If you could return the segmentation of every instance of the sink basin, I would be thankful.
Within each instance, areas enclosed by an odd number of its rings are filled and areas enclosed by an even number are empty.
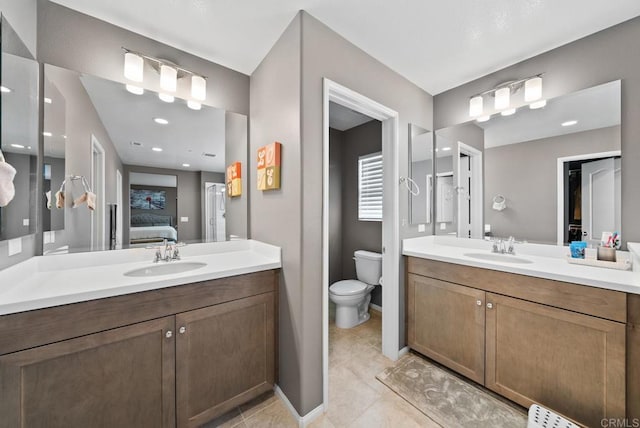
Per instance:
[[[167,275],[186,272],[193,270],[199,269],[207,265],[206,263],[198,262],[161,262],[161,264],[135,269],[124,273],[125,276],[138,277],[156,276]]]
[[[533,263],[532,261],[524,258],[517,257],[513,255],[506,254],[488,253],[465,253],[464,256],[488,261],[492,261],[508,263],[519,264],[528,264]]]

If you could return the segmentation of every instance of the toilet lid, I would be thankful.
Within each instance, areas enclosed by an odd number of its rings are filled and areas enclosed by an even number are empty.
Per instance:
[[[337,282],[330,286],[330,291],[336,295],[347,296],[356,294],[361,293],[366,289],[367,285],[361,281],[355,280],[343,280]]]

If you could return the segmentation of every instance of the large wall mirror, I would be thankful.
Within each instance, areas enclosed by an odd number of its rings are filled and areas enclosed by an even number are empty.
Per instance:
[[[549,100],[543,108],[535,109],[522,107],[512,116],[495,115],[487,122],[470,122],[436,131],[436,173],[444,178],[436,177],[436,234],[447,234],[463,237],[513,237],[531,242],[562,245],[574,240],[599,241],[604,231],[621,232],[621,141],[620,134],[621,112],[621,81],[614,81]]]
[[[240,162],[246,167],[247,141],[247,117],[203,104],[198,111],[188,107],[185,100],[161,101],[156,93],[149,91],[139,94],[130,93],[123,84],[49,65],[45,65],[45,180],[45,187],[51,191],[51,203],[45,214],[44,254],[54,254],[147,246],[167,241],[184,242],[220,241],[247,237],[246,194],[232,198],[226,196],[225,171],[227,163]]]
[[[6,162],[17,171],[13,180],[15,188],[15,197],[8,205],[0,208],[0,241],[14,239],[35,233],[36,229],[35,205],[45,199],[43,195],[36,194],[38,141],[38,97],[39,67],[20,38],[3,16],[1,21],[0,96],[1,103],[0,148]],[[3,176],[0,180],[8,179]]]

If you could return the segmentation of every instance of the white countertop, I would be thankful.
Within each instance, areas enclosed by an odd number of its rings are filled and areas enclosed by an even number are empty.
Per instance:
[[[34,257],[24,262],[0,271],[0,315],[25,311],[138,292],[273,269],[281,267],[281,249],[252,239],[212,243],[192,244],[179,248],[182,260],[167,263],[202,262],[207,266],[191,271],[159,276],[137,277],[125,276],[124,273],[135,269],[159,265],[152,262],[156,250],[143,248]]]
[[[524,243],[515,245],[516,257],[527,259],[532,263],[511,263],[485,260],[469,257],[464,254],[473,253],[484,253],[491,254],[492,243],[484,240],[476,239],[467,239],[443,236],[427,236],[417,238],[403,239],[402,255],[411,256],[476,267],[561,281],[632,293],[640,295],[640,272],[637,271],[640,252],[640,244],[629,243],[628,247],[634,260],[633,271],[624,271],[605,268],[571,264],[566,261],[567,247]]]

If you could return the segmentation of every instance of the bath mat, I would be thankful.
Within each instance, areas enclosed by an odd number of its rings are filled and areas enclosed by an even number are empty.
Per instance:
[[[380,381],[437,423],[444,427],[485,428],[507,427],[514,428],[527,427],[527,416],[525,410],[510,405],[493,396],[489,393],[422,358],[414,354],[410,354],[397,362],[395,366],[386,369],[375,377]]]

